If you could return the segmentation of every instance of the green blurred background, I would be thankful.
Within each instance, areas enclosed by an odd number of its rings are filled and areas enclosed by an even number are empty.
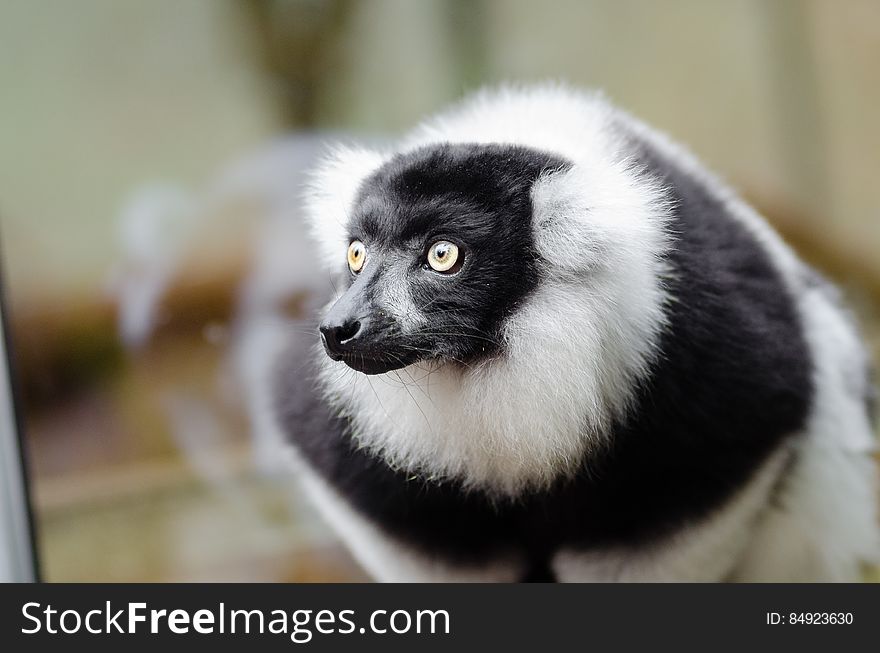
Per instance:
[[[681,141],[752,201],[802,254],[846,287],[874,350],[880,348],[880,6],[876,0],[327,0],[0,1],[0,226],[15,349],[21,376],[44,571],[48,580],[359,580],[363,575],[304,504],[285,474],[265,473],[254,457],[251,428],[228,351],[242,305],[242,288],[262,257],[256,214],[267,214],[265,194],[217,191],[223,171],[291,135],[331,131],[379,136],[398,133],[426,114],[486,83],[556,79],[605,91],[615,102]],[[126,346],[119,333],[120,281],[157,262],[165,236],[176,257],[159,281],[149,336]],[[178,211],[197,198],[199,217],[145,235],[120,218],[154,189],[187,189]],[[254,175],[284,175],[288,155],[246,168]],[[284,310],[301,314],[303,291],[293,279]],[[179,435],[197,422],[198,439]],[[159,244],[140,252],[147,237],[159,237]],[[291,189],[302,173],[290,169]]]

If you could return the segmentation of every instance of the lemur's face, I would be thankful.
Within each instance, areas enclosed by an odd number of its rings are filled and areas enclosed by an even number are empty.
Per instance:
[[[319,329],[328,356],[366,374],[385,373],[426,359],[468,366],[483,358],[503,354],[502,326],[538,283],[539,265],[533,237],[531,187],[541,174],[564,167],[565,163],[548,154],[521,147],[459,144],[435,146],[395,157],[364,182],[348,218],[349,246],[339,265],[347,267],[348,288],[327,313]]]

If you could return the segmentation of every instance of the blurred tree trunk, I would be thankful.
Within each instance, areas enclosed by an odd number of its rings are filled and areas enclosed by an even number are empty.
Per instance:
[[[346,20],[351,14],[352,0],[329,0],[322,2],[311,0],[243,0],[254,15],[259,29],[266,67],[277,80],[280,87],[285,122],[290,127],[304,128],[314,126],[317,122],[319,106],[317,100],[325,76],[333,73],[332,53]]]

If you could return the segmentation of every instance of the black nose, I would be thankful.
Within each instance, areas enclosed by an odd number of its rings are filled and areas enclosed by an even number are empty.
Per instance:
[[[361,330],[361,322],[357,320],[350,320],[341,325],[323,324],[319,327],[324,347],[329,355],[336,360],[349,350],[348,346],[356,337]]]

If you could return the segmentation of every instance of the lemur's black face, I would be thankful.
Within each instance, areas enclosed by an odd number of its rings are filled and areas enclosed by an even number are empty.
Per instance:
[[[533,237],[530,189],[540,174],[566,166],[564,162],[550,155],[518,146],[449,144],[422,149],[393,158],[363,183],[349,219],[348,288],[327,314],[319,330],[328,356],[366,374],[384,373],[423,360],[434,359],[469,365],[483,357],[501,354],[500,327],[536,285],[538,272]]]

